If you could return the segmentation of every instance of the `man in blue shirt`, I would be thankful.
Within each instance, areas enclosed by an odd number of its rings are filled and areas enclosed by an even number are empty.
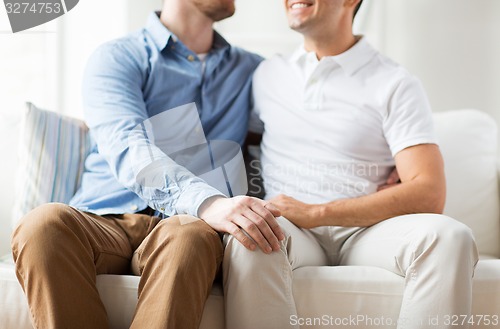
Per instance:
[[[154,145],[155,141],[144,134],[142,141],[151,151],[151,157],[135,152],[131,137],[136,127],[143,125],[151,118],[166,112],[191,108],[189,103],[195,103],[204,134],[208,140],[228,140],[242,144],[246,135],[250,98],[251,75],[261,59],[257,56],[230,46],[213,28],[213,23],[232,15],[234,11],[234,0],[165,0],[161,14],[152,14],[143,30],[102,46],[92,55],[85,73],[83,93],[85,114],[93,142],[92,150],[87,160],[81,187],[70,205],[48,204],[35,209],[25,217],[13,236],[12,247],[19,280],[27,296],[34,325],[38,328],[108,328],[107,315],[95,285],[97,274],[126,274],[131,270],[141,276],[138,294],[139,298],[131,328],[198,328],[205,303],[222,259],[223,247],[218,233],[229,233],[250,250],[261,249],[267,253],[279,250],[279,241],[285,237],[275,219],[280,212],[264,201],[244,196],[229,198],[186,169]],[[146,168],[155,165],[157,184],[146,185],[138,177],[137,167]],[[165,122],[161,129],[179,129],[178,122]]]

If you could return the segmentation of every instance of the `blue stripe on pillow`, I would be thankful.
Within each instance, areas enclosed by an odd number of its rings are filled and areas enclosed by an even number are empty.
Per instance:
[[[52,202],[68,203],[78,188],[81,181],[85,160],[89,151],[90,145],[87,127],[83,121],[56,113],[40,109],[28,102],[19,147],[19,165],[16,180],[16,196],[12,214],[14,225],[18,222],[22,216],[41,204]]]

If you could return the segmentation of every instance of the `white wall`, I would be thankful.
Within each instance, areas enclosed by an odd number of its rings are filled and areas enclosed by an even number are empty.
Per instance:
[[[109,40],[121,37],[144,26],[150,12],[161,7],[161,0],[143,0],[139,1],[133,0],[86,0],[80,2],[74,9],[60,19],[58,33],[60,49],[61,69],[59,73],[59,86],[58,105],[59,111],[78,117],[82,117],[82,108],[81,89],[83,73],[88,58],[99,45]]]
[[[52,73],[56,71],[56,47],[57,42],[56,25],[54,21],[28,31],[15,34],[10,33],[10,25],[6,12],[0,5],[0,120],[6,117],[19,116],[24,108],[23,103],[30,100],[45,107],[55,107],[55,78]]]
[[[385,53],[408,68],[412,72],[419,76],[427,90],[434,109],[439,111],[456,108],[471,107],[491,113],[500,123],[500,61],[500,0],[382,0],[387,3],[384,17],[385,25],[379,33],[384,36]]]
[[[287,25],[286,17],[284,13],[282,0],[236,0],[236,6],[237,10],[234,16],[221,22],[216,25],[216,29],[230,42],[235,45],[240,46],[257,53],[263,56],[268,57],[278,52],[282,53],[286,53],[294,49],[302,39],[300,35],[290,30]]]

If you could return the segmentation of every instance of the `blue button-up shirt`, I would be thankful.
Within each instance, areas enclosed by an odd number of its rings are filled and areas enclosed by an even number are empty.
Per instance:
[[[195,102],[207,140],[230,140],[242,144],[247,133],[248,117],[251,105],[251,77],[254,70],[262,59],[258,56],[229,45],[220,35],[215,32],[213,46],[204,63],[162,24],[156,13],[152,13],[145,28],[124,38],[104,44],[91,56],[84,75],[83,94],[85,119],[90,129],[92,144],[91,152],[86,161],[81,187],[69,204],[79,209],[98,214],[118,214],[138,212],[148,206],[167,215],[180,214],[198,215],[198,207],[209,197],[222,194],[174,162],[165,153],[155,157],[155,166],[160,163],[164,182],[163,186],[145,187],[138,184],[133,166],[134,159],[127,140],[131,131],[146,120],[164,111]],[[154,160],[140,159],[144,166]],[[176,122],[165,123],[166,128]]]

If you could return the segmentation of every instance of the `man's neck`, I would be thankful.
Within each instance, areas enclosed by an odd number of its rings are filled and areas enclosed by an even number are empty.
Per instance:
[[[171,6],[165,5],[162,11],[160,18],[161,22],[174,34],[176,35],[183,44],[195,53],[208,53],[212,47],[214,34],[213,31],[213,21],[209,18],[198,11],[189,8],[172,5]],[[168,3],[176,3],[174,2],[165,2]]]
[[[307,52],[315,52],[318,60],[326,56],[333,56],[338,55],[346,51],[352,47],[360,39],[352,34],[351,29],[343,33],[329,34],[322,32],[315,35],[304,35],[304,46]]]

